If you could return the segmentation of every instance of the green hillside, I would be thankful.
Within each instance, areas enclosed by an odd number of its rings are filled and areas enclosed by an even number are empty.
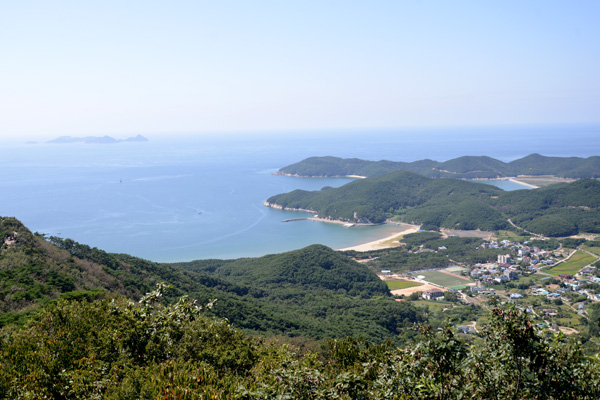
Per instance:
[[[292,252],[252,259],[228,260],[207,260],[177,265],[156,263],[123,254],[113,254],[66,239],[51,238],[47,241],[33,234],[14,218],[0,218],[1,245],[0,252],[0,273],[2,277],[0,289],[0,325],[24,321],[40,308],[59,298],[93,298],[116,294],[135,299],[150,291],[158,282],[166,282],[174,287],[165,301],[171,301],[185,294],[204,303],[218,299],[210,315],[227,318],[237,327],[256,333],[309,337],[318,339],[362,335],[376,342],[394,338],[407,332],[412,323],[422,321],[422,313],[411,304],[394,302],[385,284],[364,266],[324,246],[316,245]]]
[[[319,216],[347,221],[379,223],[391,218],[406,222],[438,227],[471,230],[475,229],[494,230],[510,228],[508,219],[528,230],[548,236],[566,236],[582,232],[600,232],[600,181],[584,179],[568,184],[556,185],[542,189],[505,192],[493,186],[453,179],[434,179],[406,171],[400,171],[384,175],[351,182],[339,188],[312,192],[299,190],[271,197],[266,202],[293,209],[297,208],[315,211]]]
[[[388,296],[387,286],[374,274],[359,263],[351,262],[345,257],[334,251],[322,245],[314,245],[305,249],[255,258],[249,258],[227,261],[195,261],[187,263],[174,264],[190,270],[200,272],[209,272],[220,278],[241,284],[264,288],[270,292],[287,289],[314,290],[328,290],[367,297],[378,296]]]
[[[600,178],[600,157],[596,156],[587,158],[569,157],[548,157],[537,154],[532,154],[523,158],[506,163],[486,156],[465,156],[443,162],[439,162],[426,159],[413,162],[371,161],[356,159],[346,159],[335,157],[311,157],[297,163],[281,168],[278,173],[289,175],[314,177],[319,176],[335,176],[358,175],[368,177],[378,176],[397,171],[409,171],[431,177],[443,177],[469,179],[507,177],[521,175],[550,175],[566,178]]]

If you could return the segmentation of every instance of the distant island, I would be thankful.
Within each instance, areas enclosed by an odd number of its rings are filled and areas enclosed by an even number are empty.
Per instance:
[[[137,135],[137,136],[124,139],[116,139],[110,136],[106,136],[98,137],[96,136],[80,137],[62,136],[47,142],[48,143],[60,144],[71,143],[99,144],[109,144],[125,142],[148,142],[149,140],[145,137],[141,135]]]
[[[329,156],[323,157],[311,157],[297,163],[281,168],[276,174],[280,175],[306,177],[338,177],[342,176],[363,177],[369,177],[378,176],[397,171],[408,171],[434,178],[485,179],[505,178],[519,176],[540,176],[549,175],[554,177],[580,179],[585,178],[600,178],[600,156],[594,156],[586,158],[574,157],[549,157],[538,154],[532,154],[525,157],[506,163],[487,156],[465,156],[442,162],[427,159],[411,162],[399,162],[383,160],[379,161],[372,161],[353,158],[341,158]]]

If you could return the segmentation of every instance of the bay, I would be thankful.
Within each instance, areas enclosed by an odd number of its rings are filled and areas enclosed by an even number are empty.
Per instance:
[[[173,135],[147,135],[151,141],[147,143],[123,143],[111,145],[58,144],[0,144],[0,216],[15,216],[34,231],[65,237],[112,252],[122,252],[157,261],[184,261],[193,259],[250,257],[296,249],[316,242],[340,249],[384,237],[395,231],[393,226],[343,228],[339,225],[310,221],[282,223],[283,219],[304,216],[304,213],[275,210],[263,206],[262,202],[272,195],[297,189],[317,190],[325,186],[339,186],[349,182],[349,178],[296,178],[273,175],[279,168],[311,156],[329,155],[377,160],[412,161],[427,158],[442,161],[464,155],[487,155],[507,162],[534,152],[551,156],[588,156],[600,154],[598,126],[547,127],[408,130],[270,133],[221,137],[216,135],[193,138]]]

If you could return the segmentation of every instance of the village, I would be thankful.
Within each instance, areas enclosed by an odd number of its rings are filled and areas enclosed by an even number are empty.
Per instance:
[[[381,272],[398,301],[412,301],[435,308],[446,303],[478,306],[488,310],[491,304],[500,303],[511,303],[531,314],[538,327],[549,332],[561,332],[568,335],[581,332],[589,323],[589,305],[600,301],[600,272],[597,267],[600,256],[600,248],[583,244],[568,248],[561,244],[554,250],[543,249],[529,244],[530,241],[490,240],[481,244],[481,248],[490,248],[504,250],[498,256],[496,262],[470,265],[456,265],[443,268],[419,270],[397,275],[385,270]],[[459,330],[468,333],[477,333],[477,325],[475,321],[468,325],[458,325]],[[445,248],[441,247],[436,250],[441,253]],[[403,285],[406,287],[394,289]]]

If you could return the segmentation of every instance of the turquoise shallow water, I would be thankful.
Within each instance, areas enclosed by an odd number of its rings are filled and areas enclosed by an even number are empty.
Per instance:
[[[206,258],[233,258],[262,255],[300,248],[316,242],[339,248],[379,239],[398,229],[392,226],[345,228],[339,225],[310,221],[282,223],[283,219],[303,216],[303,213],[275,210],[263,206],[262,202],[272,195],[297,189],[317,190],[324,186],[339,186],[351,181],[345,178],[327,179],[294,178],[272,175],[280,167],[317,155],[410,161],[426,158],[445,160],[463,155],[487,155],[507,161],[529,154],[532,148],[543,155],[598,155],[597,130],[584,130],[578,133],[587,146],[573,147],[573,134],[567,144],[560,145],[561,133],[554,132],[554,140],[535,141],[531,134],[525,139],[521,131],[505,134],[501,143],[479,132],[433,131],[429,132],[355,132],[326,139],[316,134],[310,137],[284,137],[247,140],[170,140],[150,137],[150,143],[124,143],[113,145],[0,144],[0,216],[16,216],[32,230],[69,238],[112,252],[122,252],[158,261],[179,261]],[[511,141],[520,143],[517,148]]]
[[[506,191],[518,190],[527,189],[531,189],[531,186],[512,181],[508,180],[471,180],[474,182],[487,184],[495,186],[502,189]]]

